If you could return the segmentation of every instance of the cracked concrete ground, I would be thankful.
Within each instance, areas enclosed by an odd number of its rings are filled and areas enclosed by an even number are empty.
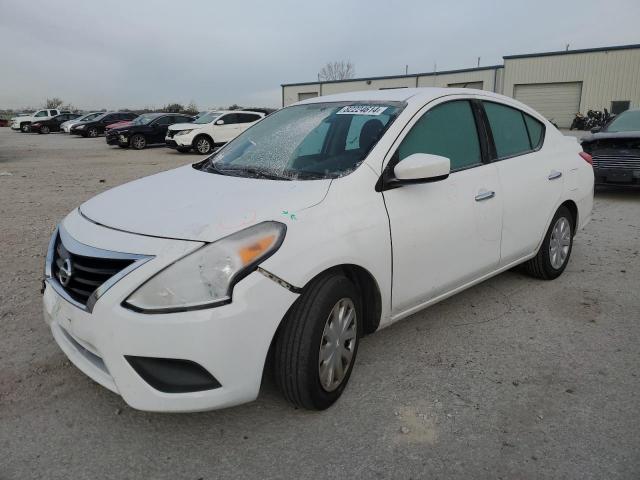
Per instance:
[[[199,159],[163,148],[129,151],[108,147],[102,139],[83,139],[60,134],[20,134],[3,127],[0,131],[0,366],[0,479],[86,479],[362,478],[499,478],[636,479],[640,477],[640,191],[607,189],[597,193],[593,221],[576,238],[572,257],[565,275],[553,282],[540,281],[509,271],[362,340],[352,380],[340,401],[326,413],[296,411],[283,401],[269,377],[257,402],[226,410],[194,414],[151,414],[132,410],[116,395],[92,382],[65,359],[42,320],[39,289],[45,247],[53,227],[68,211],[95,194],[123,182]]]

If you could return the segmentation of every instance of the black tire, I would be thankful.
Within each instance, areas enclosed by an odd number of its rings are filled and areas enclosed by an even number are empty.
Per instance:
[[[30,132],[30,124],[28,123],[22,123],[20,126],[20,128],[21,132],[26,133]]]
[[[560,276],[565,269],[570,259],[573,243],[573,237],[575,230],[575,220],[569,209],[565,206],[561,206],[557,211],[552,220],[538,252],[535,257],[524,263],[524,268],[525,272],[534,277],[545,280],[551,280]],[[567,219],[570,227],[568,251],[565,260],[559,268],[554,267],[551,260],[550,249],[551,238],[555,227],[557,223],[561,218]]]
[[[144,135],[140,134],[134,134],[129,140],[129,146],[134,149],[139,150],[143,150],[146,146],[146,139]]]
[[[98,135],[99,133],[97,128],[95,127],[93,127],[88,129],[86,135],[84,136],[87,136],[91,138],[95,138],[99,136]]]
[[[181,153],[187,153],[192,149],[190,148],[184,148],[181,147],[177,148],[177,151]]]
[[[49,134],[50,132],[50,128],[47,126],[43,126],[39,129],[38,133],[43,134]]]
[[[323,276],[313,281],[296,301],[283,321],[275,346],[274,363],[274,370],[276,382],[286,399],[295,406],[313,410],[323,410],[329,407],[339,398],[347,384],[356,359],[358,345],[362,330],[362,312],[361,299],[357,289],[351,281],[339,274],[332,273]],[[338,387],[328,392],[322,385],[319,372],[320,348],[326,323],[332,310],[342,299],[351,299],[355,310],[356,334],[352,348],[352,358]]]
[[[207,155],[212,152],[215,144],[211,138],[206,135],[200,135],[193,140],[193,147],[196,152],[203,155]]]

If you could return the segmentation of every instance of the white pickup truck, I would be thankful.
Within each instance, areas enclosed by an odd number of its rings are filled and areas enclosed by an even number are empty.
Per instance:
[[[23,132],[29,132],[30,126],[34,121],[42,121],[47,120],[53,117],[62,113],[70,113],[66,111],[61,111],[57,109],[43,109],[35,112],[34,114],[15,117],[11,118],[11,128],[15,130],[19,130]]]

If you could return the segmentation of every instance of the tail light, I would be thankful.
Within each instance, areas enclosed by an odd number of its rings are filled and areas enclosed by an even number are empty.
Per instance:
[[[592,166],[593,164],[592,156],[589,154],[583,151],[581,152],[579,152],[579,156]]]

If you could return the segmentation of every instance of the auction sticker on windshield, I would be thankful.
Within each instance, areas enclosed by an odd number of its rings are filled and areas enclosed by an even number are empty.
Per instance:
[[[384,106],[366,105],[352,105],[350,106],[345,106],[335,114],[367,115],[380,115],[388,108]]]

